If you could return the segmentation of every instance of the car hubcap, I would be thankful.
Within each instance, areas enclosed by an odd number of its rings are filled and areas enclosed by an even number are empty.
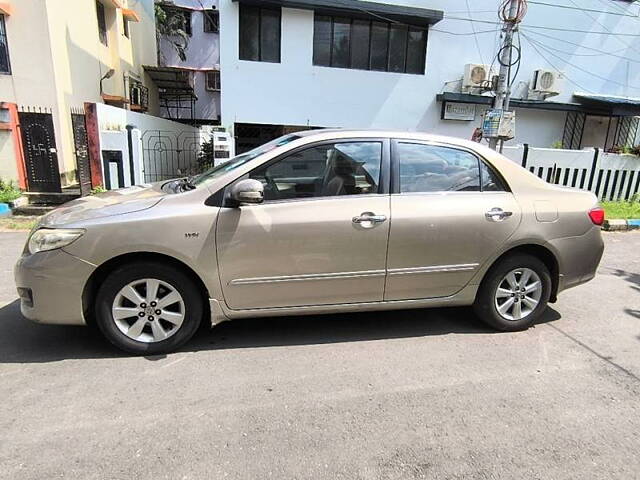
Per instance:
[[[157,279],[138,279],[123,287],[116,295],[113,302],[112,313],[114,321],[119,330],[128,337],[139,342],[152,343],[164,340],[175,334],[183,323],[185,316],[185,306],[181,295],[172,285]]]
[[[523,319],[532,313],[539,304],[542,293],[542,282],[536,272],[528,268],[521,268],[513,270],[506,275],[498,285],[495,295],[495,306],[500,315],[504,318],[510,321],[514,321]]]

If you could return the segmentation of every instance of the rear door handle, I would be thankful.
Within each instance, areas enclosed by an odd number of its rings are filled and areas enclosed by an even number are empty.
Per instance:
[[[364,212],[359,215],[352,218],[352,222],[366,228],[372,228],[375,224],[385,222],[388,218],[384,215],[377,215],[372,212]]]
[[[496,222],[502,221],[511,216],[513,212],[508,211],[504,211],[502,208],[495,207],[485,213],[485,216],[490,220]]]

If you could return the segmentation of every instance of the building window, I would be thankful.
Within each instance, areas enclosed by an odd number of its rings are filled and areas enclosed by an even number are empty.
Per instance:
[[[211,91],[220,91],[220,71],[207,71],[206,74],[206,79],[205,84],[206,90]]]
[[[424,74],[426,53],[427,29],[401,24],[366,20],[316,14],[314,20],[313,64],[319,66],[418,74]]]
[[[105,10],[104,6],[101,2],[97,1],[96,2],[97,17],[99,37],[100,41],[103,45],[108,46],[108,39],[106,23]]]
[[[281,13],[280,9],[270,9],[251,6],[242,3],[240,4],[239,41],[239,55],[241,60],[246,60],[279,63],[280,59],[281,35]]]
[[[129,21],[125,18],[123,18],[123,33],[125,37],[130,38],[130,36]]]
[[[204,33],[219,33],[219,14],[217,10],[207,9],[202,11],[204,18]]]
[[[11,72],[8,46],[7,39],[5,21],[5,16],[0,14],[0,73],[10,74]]]

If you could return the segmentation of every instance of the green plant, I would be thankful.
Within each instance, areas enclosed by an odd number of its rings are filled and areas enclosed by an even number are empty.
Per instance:
[[[602,202],[602,205],[605,210],[605,217],[608,219],[631,219],[640,218],[640,196],[636,194],[628,201],[618,201]]]
[[[0,203],[7,203],[17,199],[22,195],[22,192],[16,187],[12,181],[6,182],[0,179]]]
[[[101,185],[97,185],[97,186],[91,189],[91,195],[93,195],[105,192],[108,191]]]
[[[178,9],[172,7],[173,5],[166,1],[162,0],[155,3],[154,9],[156,24],[156,37],[158,57],[159,63],[163,66],[166,62],[160,46],[162,40],[166,41],[176,52],[181,61],[186,61],[186,52],[189,41],[189,36],[185,30],[185,26],[187,19],[183,13]]]
[[[561,140],[557,140],[552,143],[551,148],[557,149],[561,149],[563,148],[563,144]]]

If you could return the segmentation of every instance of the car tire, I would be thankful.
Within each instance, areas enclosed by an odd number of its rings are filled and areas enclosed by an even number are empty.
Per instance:
[[[543,262],[534,256],[526,254],[513,254],[503,259],[488,271],[479,288],[473,307],[480,319],[497,330],[506,331],[514,331],[525,330],[533,324],[546,309],[551,293],[552,284],[549,270]],[[533,290],[536,281],[539,282],[539,290]]]
[[[173,352],[189,341],[198,329],[203,316],[203,299],[200,289],[190,277],[180,270],[171,266],[144,261],[132,263],[119,267],[109,274],[101,284],[97,293],[95,308],[96,322],[101,332],[113,345],[129,353],[140,355],[150,355]],[[131,301],[135,295],[136,303]],[[155,290],[155,295],[148,289]],[[174,299],[178,299],[173,303],[169,303]]]

